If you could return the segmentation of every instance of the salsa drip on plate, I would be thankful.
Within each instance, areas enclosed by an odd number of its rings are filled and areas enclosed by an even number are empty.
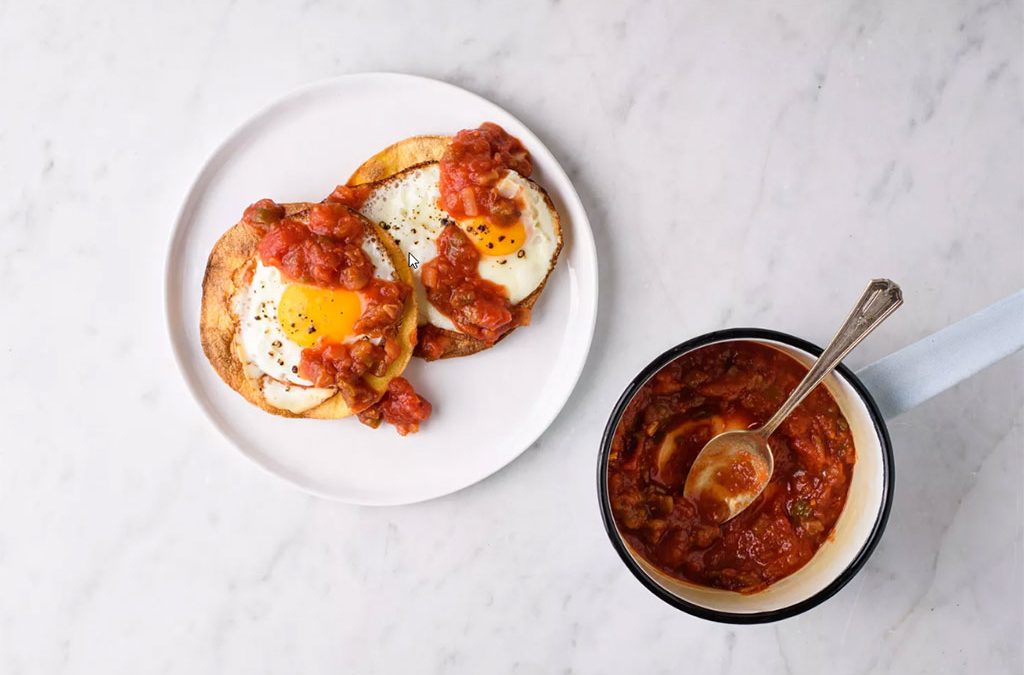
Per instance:
[[[613,436],[608,468],[608,489],[614,521],[627,542],[639,555],[666,574],[697,584],[745,593],[757,592],[803,567],[828,538],[844,507],[854,467],[855,449],[849,426],[825,385],[819,385],[782,424],[769,440],[774,457],[774,472],[764,492],[742,513],[720,526],[702,517],[696,505],[682,495],[686,476],[698,453],[712,437],[726,430],[758,427],[767,421],[803,377],[807,369],[787,354],[769,346],[743,340],[703,346],[672,361],[641,387],[626,408]]]

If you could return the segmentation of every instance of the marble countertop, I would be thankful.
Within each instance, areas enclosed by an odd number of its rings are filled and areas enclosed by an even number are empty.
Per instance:
[[[1020,673],[1022,668],[1022,356],[1018,354],[897,419],[891,427],[897,460],[897,494],[887,534],[860,575],[825,605],[780,624],[747,627],[712,624],[676,611],[649,594],[620,563],[602,531],[593,480],[598,439],[611,405],[633,372],[665,347],[709,329],[748,325],[777,328],[823,343],[870,276],[892,276],[905,288],[906,306],[847,360],[856,368],[1024,287],[1024,147],[1021,2],[693,2],[409,3],[110,2],[48,3],[0,2],[0,348],[7,376],[0,403],[0,673],[670,673],[684,669],[702,673]],[[256,108],[302,83],[342,73],[381,69],[443,78],[489,97],[531,125],[565,164],[591,216],[601,258],[601,309],[591,357],[574,396],[548,432],[514,464],[478,485],[433,502],[398,508],[359,508],[313,498],[264,474],[226,444],[193,403],[173,363],[163,318],[162,265],[175,211],[207,153]]]

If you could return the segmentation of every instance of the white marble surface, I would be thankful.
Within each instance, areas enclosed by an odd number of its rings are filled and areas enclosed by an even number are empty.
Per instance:
[[[898,492],[888,532],[861,575],[826,605],[776,626],[732,627],[707,623],[677,612],[647,593],[620,564],[601,529],[594,484],[596,443],[613,400],[636,369],[667,345],[709,329],[738,325],[770,326],[822,341],[869,276],[890,275],[904,285],[908,303],[849,360],[860,366],[1024,286],[1024,163],[1021,2],[564,2],[497,5],[286,2],[50,3],[15,0],[0,3],[0,346],[6,378],[0,396],[0,673],[670,673],[1020,673],[1022,669],[1022,357],[1017,355],[893,422]],[[173,365],[163,323],[160,270],[175,210],[206,154],[257,107],[307,80],[366,70],[398,70],[442,78],[478,91],[510,109],[542,136],[569,170],[590,212],[601,255],[602,308],[590,362],[575,395],[548,433],[517,462],[484,483],[435,502],[386,510],[319,501],[265,475],[225,444],[191,400]]]

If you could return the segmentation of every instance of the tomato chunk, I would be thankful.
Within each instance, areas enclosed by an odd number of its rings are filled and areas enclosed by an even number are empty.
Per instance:
[[[406,284],[374,278],[364,288],[362,293],[365,304],[361,317],[354,326],[355,330],[361,333],[373,336],[380,335],[389,328],[393,327],[400,318],[407,298],[411,292],[411,288]]]
[[[360,216],[349,208],[335,203],[315,204],[310,210],[308,228],[313,234],[356,242],[361,241],[364,226],[364,222]]]
[[[338,185],[332,193],[326,199],[327,202],[341,204],[357,210],[361,208],[370,193],[371,189],[368,185],[349,186],[343,185]]]
[[[285,211],[284,207],[269,199],[262,199],[248,206],[243,213],[242,222],[257,232],[263,234],[271,226],[281,220],[285,215]]]
[[[402,436],[417,432],[421,423],[429,418],[432,411],[432,404],[417,393],[405,378],[397,377],[389,382],[387,390],[384,395],[376,405],[360,413],[359,418],[361,422],[375,428],[383,421],[395,426],[397,432]]]
[[[427,361],[439,359],[451,344],[451,339],[434,326],[429,324],[420,328],[418,339],[420,348],[420,352]]]

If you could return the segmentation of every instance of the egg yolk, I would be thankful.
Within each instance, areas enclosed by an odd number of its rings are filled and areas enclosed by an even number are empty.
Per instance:
[[[361,315],[362,305],[359,295],[355,292],[343,289],[330,289],[300,284],[289,284],[281,297],[278,308],[278,320],[288,339],[303,347],[313,347],[322,338],[335,342],[342,342],[353,333],[353,326]]]
[[[526,238],[526,232],[524,224],[519,220],[508,226],[495,225],[482,218],[474,218],[461,221],[460,225],[483,256],[502,256],[514,253],[522,247]]]

